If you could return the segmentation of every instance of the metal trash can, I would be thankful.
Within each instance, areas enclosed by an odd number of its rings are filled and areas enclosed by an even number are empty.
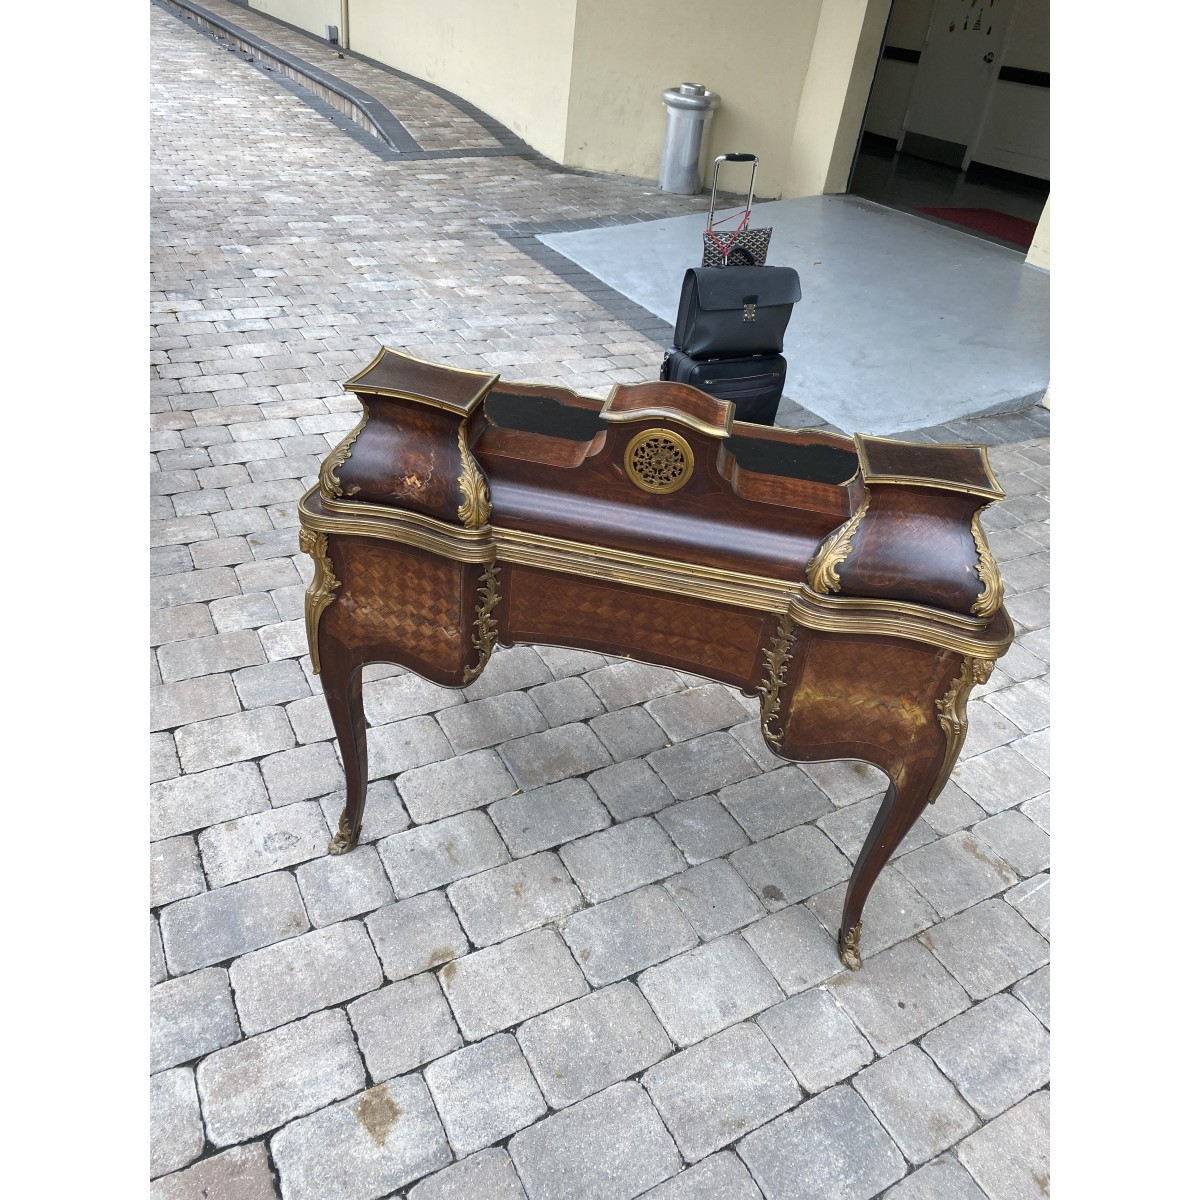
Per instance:
[[[720,103],[720,95],[707,90],[702,84],[685,82],[674,88],[664,90],[662,97],[667,109],[667,120],[659,179],[659,189],[676,194],[693,195],[701,191],[699,165],[706,129],[713,113]]]

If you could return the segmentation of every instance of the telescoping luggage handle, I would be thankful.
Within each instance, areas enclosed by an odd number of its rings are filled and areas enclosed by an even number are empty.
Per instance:
[[[733,261],[740,265],[764,265],[771,232],[770,228],[754,231],[748,228],[753,204],[755,179],[759,160],[756,155],[748,153],[732,153],[715,158],[710,209],[703,239],[704,247],[703,266],[724,266]],[[715,215],[720,168],[723,162],[751,162],[751,172],[745,208],[717,221]],[[721,233],[714,227],[736,220],[738,225],[731,232]]]

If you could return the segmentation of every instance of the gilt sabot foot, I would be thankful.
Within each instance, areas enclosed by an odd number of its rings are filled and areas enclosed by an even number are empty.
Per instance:
[[[841,940],[839,951],[839,957],[844,966],[853,971],[861,970],[862,962],[860,948],[860,944],[862,929],[861,919]]]
[[[339,821],[338,831],[331,840],[328,847],[330,855],[338,855],[345,854],[354,848],[358,843],[360,831],[351,829],[346,812],[344,810]]]

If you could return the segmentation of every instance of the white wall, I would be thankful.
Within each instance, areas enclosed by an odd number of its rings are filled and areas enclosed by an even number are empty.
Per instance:
[[[340,0],[249,0],[250,7],[324,38],[326,24],[337,26],[341,35]]]
[[[884,58],[880,63],[865,118],[865,130],[891,139],[899,139],[904,119],[919,64]],[[921,52],[930,22],[934,0],[895,0],[884,38],[884,45]]]

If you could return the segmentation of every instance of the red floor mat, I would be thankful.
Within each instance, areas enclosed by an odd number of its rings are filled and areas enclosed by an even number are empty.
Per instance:
[[[1036,223],[986,208],[920,207],[918,211],[961,226],[979,231],[993,237],[997,237],[1025,248],[1031,245],[1036,229]]]

